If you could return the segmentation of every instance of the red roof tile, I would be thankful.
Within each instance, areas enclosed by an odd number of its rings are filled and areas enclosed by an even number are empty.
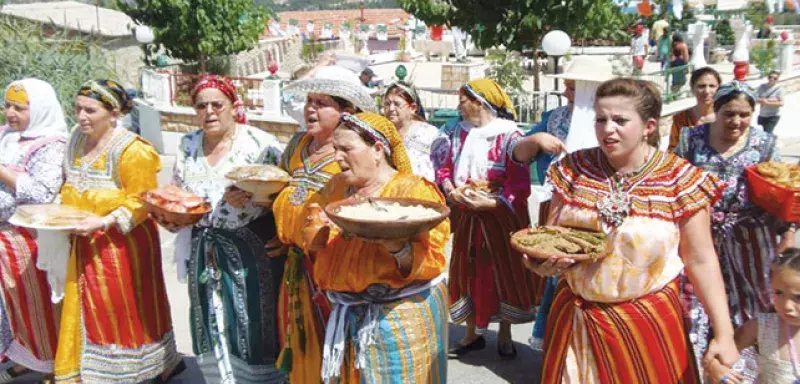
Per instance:
[[[298,20],[298,27],[304,34],[306,26],[309,21],[314,21],[315,27],[315,33],[319,34],[325,23],[329,23],[333,24],[333,33],[338,36],[339,26],[349,21],[353,26],[354,31],[358,29],[359,25],[364,24],[372,25],[383,24],[387,25],[389,35],[395,35],[401,33],[397,27],[402,25],[410,16],[400,8],[393,9],[364,9],[364,21],[360,20],[361,13],[359,9],[351,10],[302,11],[291,11],[278,13],[281,30],[285,31],[289,25],[289,20],[294,19]],[[265,35],[269,34],[269,30],[265,30]]]

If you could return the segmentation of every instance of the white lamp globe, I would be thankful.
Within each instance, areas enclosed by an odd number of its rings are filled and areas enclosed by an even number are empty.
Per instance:
[[[146,26],[136,26],[134,31],[134,35],[136,39],[139,43],[146,44],[152,43],[154,40],[154,35],[152,29]]]
[[[547,33],[542,40],[542,49],[550,56],[562,56],[566,55],[571,47],[571,39],[566,33],[560,30],[554,30]]]

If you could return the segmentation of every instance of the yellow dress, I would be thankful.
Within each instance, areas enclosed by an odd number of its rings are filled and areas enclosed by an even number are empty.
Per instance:
[[[444,248],[450,233],[450,221],[446,219],[434,228],[411,241],[411,252],[413,259],[409,274],[405,276],[398,270],[395,258],[382,245],[353,236],[340,233],[338,227],[333,226],[327,247],[315,255],[314,276],[320,288],[330,293],[335,303],[340,297],[353,301],[352,305],[335,304],[333,318],[343,319],[340,328],[344,333],[346,357],[338,371],[341,383],[380,382],[446,383],[447,370],[448,296],[443,276],[446,266]],[[381,191],[379,196],[409,198],[444,203],[444,198],[435,185],[417,175],[397,172]],[[346,198],[347,186],[338,177],[334,177],[322,193],[322,203],[334,202]],[[374,343],[370,343],[359,354],[354,347],[360,343],[358,337],[371,313],[375,315]],[[331,333],[330,339],[336,340],[337,327],[329,324],[326,332]],[[375,303],[372,298],[377,296],[383,299],[396,295],[395,299]],[[323,371],[337,372],[336,364],[332,364]],[[357,369],[355,362],[363,358],[364,364]]]
[[[55,364],[55,373],[57,382],[98,382],[137,383],[153,378],[176,364],[179,360],[172,331],[171,316],[162,274],[159,234],[155,225],[148,217],[138,194],[157,187],[156,175],[160,168],[160,159],[153,147],[133,133],[119,129],[97,157],[89,158],[82,154],[86,136],[76,129],[71,136],[65,161],[66,181],[61,190],[62,204],[73,206],[103,216],[114,216],[118,222],[106,232],[99,231],[88,237],[73,236]]]
[[[282,351],[276,364],[280,368],[288,373],[292,383],[321,383],[322,346],[325,323],[330,310],[326,298],[316,287],[311,276],[312,258],[301,249],[303,228],[307,217],[307,206],[311,203],[319,201],[318,193],[327,183],[332,176],[340,172],[339,166],[333,159],[333,153],[313,164],[309,159],[308,147],[312,138],[304,133],[299,133],[291,141],[284,152],[280,166],[292,175],[292,181],[279,195],[273,204],[273,208],[278,236],[281,242],[290,246],[285,268],[279,303],[279,333],[282,343]]]

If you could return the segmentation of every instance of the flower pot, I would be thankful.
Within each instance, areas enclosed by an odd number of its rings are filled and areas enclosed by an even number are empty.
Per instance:
[[[734,78],[739,81],[744,81],[749,71],[749,62],[743,61],[735,61],[734,64]]]

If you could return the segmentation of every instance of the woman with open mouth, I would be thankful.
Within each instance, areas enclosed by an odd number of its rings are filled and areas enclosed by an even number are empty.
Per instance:
[[[306,130],[295,135],[287,146],[279,165],[292,176],[292,180],[280,193],[273,204],[278,236],[269,243],[267,253],[269,257],[287,256],[278,312],[283,349],[277,365],[288,374],[292,383],[321,383],[322,347],[326,321],[330,312],[330,305],[322,292],[318,288],[314,274],[314,253],[306,249],[303,234],[308,214],[308,205],[319,200],[318,193],[332,177],[341,171],[340,165],[334,160],[333,134],[344,112],[376,111],[375,103],[366,87],[362,85],[355,73],[339,66],[326,66],[318,69],[312,77],[289,84],[284,90],[286,94],[305,99],[304,115]]]
[[[600,232],[606,235],[605,254],[598,259],[578,262],[567,257],[541,260],[526,259],[526,264],[541,276],[561,276],[548,317],[541,376],[544,383],[697,383],[700,379],[685,329],[680,294],[680,276],[683,269],[695,285],[695,292],[708,309],[715,333],[707,353],[730,367],[738,358],[721,275],[710,232],[710,209],[723,188],[718,179],[672,154],[662,152],[650,143],[657,130],[662,104],[658,89],[652,83],[631,79],[614,79],[600,85],[595,96],[595,133],[600,146],[571,153],[551,168],[547,174],[555,187],[548,224]]]
[[[193,226],[182,228],[160,219],[165,228],[178,232],[175,248],[180,280],[188,281],[192,345],[199,366],[207,382],[242,383],[284,383],[286,378],[274,365],[280,349],[276,318],[277,296],[282,274],[282,261],[264,258],[264,245],[275,233],[273,217],[268,210],[248,200],[245,192],[231,187],[225,175],[236,167],[254,164],[276,164],[281,155],[280,144],[274,136],[247,124],[244,107],[231,80],[224,77],[211,75],[202,77],[190,92],[197,120],[201,128],[182,137],[177,153],[172,184],[207,200],[213,209]]]

